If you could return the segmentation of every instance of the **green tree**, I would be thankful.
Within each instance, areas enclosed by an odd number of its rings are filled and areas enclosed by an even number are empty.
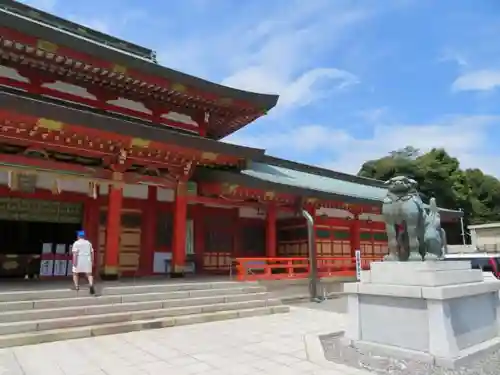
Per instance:
[[[485,175],[480,169],[472,169],[462,170],[458,159],[451,156],[443,149],[435,149],[423,154],[418,149],[408,146],[402,149],[391,152],[389,155],[376,160],[367,161],[361,168],[358,175],[383,180],[387,180],[398,175],[404,175],[415,179],[419,184],[419,188],[425,201],[434,196],[441,207],[452,209],[463,209],[465,224],[500,221],[500,181],[493,176]],[[450,243],[460,241],[460,231],[456,225],[452,228],[447,228],[450,233]]]

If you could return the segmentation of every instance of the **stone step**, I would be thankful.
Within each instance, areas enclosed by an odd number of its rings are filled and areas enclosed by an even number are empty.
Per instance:
[[[114,286],[100,285],[96,286],[101,296],[118,296],[151,293],[166,293],[186,291],[208,290],[212,289],[215,290],[235,288],[240,288],[243,286],[258,286],[258,284],[250,282],[246,283],[232,282],[196,282],[174,283],[146,284]],[[0,292],[0,302],[29,301],[52,299],[75,298],[85,290],[78,292],[68,289],[50,289],[40,290],[35,289],[31,290],[19,291]]]
[[[116,334],[149,329],[154,329],[177,326],[233,319],[289,312],[289,306],[277,305],[275,306],[269,306],[241,309],[237,309],[229,311],[220,311],[172,317],[165,317],[154,319],[143,319],[139,320],[72,328],[59,329],[3,335],[0,335],[0,348],[28,345],[50,342],[82,338],[86,338],[95,336]]]
[[[168,317],[178,317],[184,315],[188,315],[219,312],[223,311],[242,310],[264,307],[272,307],[281,305],[281,301],[272,299],[266,300],[254,300],[238,302],[220,303],[207,305],[167,308],[139,311],[133,311],[92,315],[75,316],[71,317],[47,319],[41,319],[16,322],[0,323],[0,335],[14,334],[19,333],[51,330],[74,327],[91,326],[102,324],[119,323],[129,321],[152,320]]]
[[[27,309],[16,311],[11,310],[6,312],[0,312],[0,323],[16,322],[33,320],[52,319],[70,317],[76,317],[88,315],[93,315],[150,310],[156,310],[183,307],[198,306],[240,302],[262,300],[268,299],[268,293],[265,292],[261,293],[252,293],[221,295],[202,297],[181,298],[177,299],[163,297],[167,294],[157,294],[154,300],[139,302],[125,302],[121,299],[115,303],[102,303],[102,299],[105,299],[109,297],[85,298],[86,305],[67,306],[64,300],[57,301],[57,306],[52,306],[48,308],[36,308],[28,310]],[[78,300],[72,300],[74,301],[83,302]]]
[[[89,296],[87,290],[81,290],[77,293],[71,290],[72,297],[62,298],[29,300],[21,301],[17,300],[8,302],[0,302],[0,312],[4,312],[39,309],[50,309],[70,307],[76,307],[96,305],[102,305],[141,302],[146,302],[165,301],[173,299],[177,299],[198,298],[223,295],[225,296],[245,294],[258,294],[267,292],[264,287],[256,286],[241,286],[224,289],[213,289],[170,292],[158,292],[134,294],[114,295],[105,295],[97,297]]]

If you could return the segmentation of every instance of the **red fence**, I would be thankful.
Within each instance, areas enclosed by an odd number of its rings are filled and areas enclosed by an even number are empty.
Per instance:
[[[309,274],[309,259],[304,257],[278,258],[267,258],[237,258],[236,263],[237,279],[241,281],[260,280],[269,280],[290,279],[307,278]],[[356,274],[356,263],[355,258],[347,257],[319,257],[317,261],[319,277],[329,277],[333,276],[354,277]],[[363,270],[368,270],[371,262],[382,260],[378,257],[363,257],[361,260],[361,266]]]

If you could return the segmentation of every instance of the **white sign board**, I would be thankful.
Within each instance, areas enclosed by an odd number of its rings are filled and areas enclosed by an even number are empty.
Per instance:
[[[66,275],[68,276],[72,276],[72,270],[73,264],[72,260],[68,260],[70,261],[67,261],[66,266],[67,266],[66,271]]]
[[[51,243],[43,243],[42,246],[42,254],[51,254],[52,252],[52,248],[53,244]]]
[[[163,274],[170,272],[170,265],[169,265],[172,258],[172,254],[171,253],[159,252],[155,252],[154,255],[153,267],[153,271],[154,273]]]
[[[362,269],[361,262],[361,252],[360,250],[356,250],[355,253],[356,271],[356,275],[357,281],[360,281],[361,279],[361,273]]]
[[[66,260],[55,260],[54,263],[53,275],[56,276],[66,276],[67,274],[67,265],[68,261]]]
[[[40,263],[40,276],[53,276],[53,272],[54,262],[53,260],[46,260],[42,259]]]
[[[57,244],[56,247],[55,253],[58,254],[65,254],[66,252],[66,245],[64,244]]]

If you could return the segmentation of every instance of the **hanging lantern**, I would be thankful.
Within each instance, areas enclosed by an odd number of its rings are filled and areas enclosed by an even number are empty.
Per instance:
[[[94,198],[92,199],[97,199],[98,184],[96,182],[92,181],[89,182],[89,187],[88,196]]]
[[[11,191],[13,188],[13,172],[9,170],[7,173],[8,173],[8,186]]]
[[[56,178],[54,181],[52,189],[52,193],[55,195],[59,195],[61,192],[60,182],[59,179]]]
[[[18,179],[17,172],[13,171],[8,171],[8,186],[10,190],[14,191],[18,190]]]

